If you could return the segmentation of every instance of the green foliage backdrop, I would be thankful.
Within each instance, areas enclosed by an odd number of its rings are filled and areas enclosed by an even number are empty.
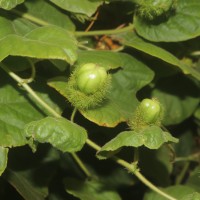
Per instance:
[[[73,200],[77,199],[86,200],[123,200],[127,199],[150,200],[200,200],[200,180],[200,89],[200,0],[142,0],[49,0],[0,0],[0,181],[0,199],[33,200]],[[93,63],[104,68],[111,77],[110,86],[103,101],[95,107],[84,109],[77,109],[72,106],[67,89],[68,81],[73,71],[87,63]],[[138,106],[144,97],[154,99],[160,102],[162,113],[161,122],[156,124],[150,123],[135,130],[130,127],[131,121],[137,118]],[[146,4],[148,9],[154,7],[153,13],[155,18],[149,19],[143,8],[140,14],[142,4]],[[174,7],[158,16],[158,9],[162,10],[170,2]]]

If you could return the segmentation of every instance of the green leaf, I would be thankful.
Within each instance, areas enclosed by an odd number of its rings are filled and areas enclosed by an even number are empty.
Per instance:
[[[195,192],[192,188],[185,186],[179,185],[175,185],[177,186],[171,186],[167,188],[163,189],[162,190],[168,194],[174,197],[175,198],[183,200],[181,199],[183,198],[187,195],[192,193]],[[156,193],[151,191],[151,192],[146,193],[144,197],[144,200],[166,200],[166,198]]]
[[[8,78],[6,74],[4,74],[1,70],[1,77],[0,82],[1,86],[0,91],[0,146],[5,147],[13,147],[25,145],[27,142],[23,133],[22,130],[26,123],[28,123],[34,120],[42,119],[43,115],[41,111],[37,109],[37,105],[32,104],[32,100],[30,99],[25,95],[23,90],[22,90],[18,87]]]
[[[174,145],[174,149],[176,153],[176,156],[179,157],[186,157],[191,155],[192,154],[195,147],[195,143],[194,138],[192,131],[186,130],[184,131],[182,131],[182,135],[179,138],[179,143],[178,143]]]
[[[163,106],[165,111],[164,113],[163,124],[165,125],[169,125],[181,123],[184,120],[191,116],[197,107],[199,103],[199,90],[193,82],[189,79],[179,74],[168,78],[164,78],[156,83],[155,89],[152,90],[151,96],[158,99]]]
[[[200,105],[195,112],[194,114],[195,118],[199,119],[200,121]]]
[[[11,21],[7,19],[4,17],[0,16],[0,37],[1,39],[5,37],[10,34],[14,34],[15,32],[14,28]]]
[[[64,110],[66,107],[66,100],[62,97],[57,95],[57,92],[55,91],[51,88],[46,85],[46,79],[42,78],[38,76],[35,80],[34,82],[30,83],[30,87],[35,91],[38,96],[56,112],[61,115]],[[29,98],[34,102],[43,114],[48,116],[53,114],[48,111],[49,110],[45,110],[43,106],[39,104],[38,103],[35,99],[32,99],[32,95],[28,94]]]
[[[39,0],[29,1],[27,0],[23,5],[16,10],[14,10],[10,11],[18,16],[25,15],[29,19],[17,17],[13,18],[8,14],[10,13],[2,13],[1,17],[0,18],[0,36],[7,36],[6,33],[9,34],[11,33],[21,35],[25,35],[31,31],[35,29],[44,24],[45,25],[55,25],[63,28],[66,30],[70,31],[74,31],[75,30],[75,26],[67,15],[62,13],[59,9],[54,6],[50,3],[46,1]],[[10,32],[7,33],[8,29],[9,26]],[[40,12],[37,11],[40,10]]]
[[[67,14],[62,13],[62,12],[48,1],[38,0],[27,0],[24,4],[24,8],[21,8],[20,11],[22,11],[24,13],[28,14],[46,22],[50,25],[54,25],[59,26],[67,30],[73,31],[74,29],[75,31],[75,26],[67,15]],[[40,10],[40,12],[37,11]]]
[[[101,184],[102,183],[95,180],[91,180],[81,181],[75,179],[69,178],[67,179],[65,179],[64,184],[65,182],[66,191],[76,197],[82,200],[108,200],[106,199],[115,200],[121,200],[121,199],[117,192],[111,190],[111,188],[109,191],[109,187],[105,187],[105,185]]]
[[[8,148],[5,148],[0,146],[0,177],[4,171],[5,170],[7,166],[8,152]]]
[[[112,151],[112,152],[117,150],[121,148],[122,147],[139,147],[143,145],[148,148],[151,149],[157,149],[161,147],[161,145],[167,142],[178,142],[178,139],[172,137],[170,133],[162,131],[162,129],[156,126],[151,126],[144,129],[139,132],[131,131],[126,131],[122,132],[110,141],[104,145],[98,153],[97,155],[99,159],[103,159],[109,156],[109,152]]]
[[[0,8],[2,8],[8,10],[12,9],[13,8],[19,4],[23,3],[25,1],[23,0],[0,0]]]
[[[0,17],[0,38],[3,38],[11,34],[23,35],[23,36],[28,33],[34,29],[38,28],[38,26],[25,19],[21,18],[10,19],[9,21],[9,16],[1,14],[3,15],[1,16]]]
[[[137,183],[137,179],[135,178],[125,170],[119,166],[118,168],[113,168],[109,174],[107,172],[106,175],[100,177],[100,178],[102,181],[102,183],[109,186],[109,188],[118,189],[127,186],[133,186]]]
[[[139,164],[141,173],[157,186],[164,187],[169,186],[171,182],[170,177],[173,167],[171,151],[169,150],[169,146],[167,145],[163,145],[158,149],[154,150],[146,148],[139,148]]]
[[[135,109],[138,103],[136,96],[137,91],[146,85],[152,80],[153,76],[153,72],[145,65],[139,61],[132,57],[126,54],[122,53],[116,53],[105,51],[96,51],[92,52],[80,52],[77,63],[77,65],[81,65],[87,63],[98,63],[99,65],[105,67],[108,71],[109,69],[112,76],[112,84],[111,89],[106,96],[106,100],[100,105],[95,108],[86,110],[80,110],[83,116],[95,123],[102,126],[112,127],[116,126],[119,122],[125,121],[131,116]],[[61,77],[56,77],[56,78],[49,80],[48,84],[55,89],[64,96],[68,99],[68,95],[66,91],[67,78]]]
[[[200,200],[200,193],[195,192],[191,194],[189,194],[187,195],[180,199],[183,200]]]
[[[69,0],[65,1],[55,0],[50,0],[51,2],[55,4],[61,8],[70,12],[83,14],[88,16],[88,17],[92,16],[97,9],[103,2],[102,0],[97,0],[93,1],[87,0]]]
[[[19,36],[12,34],[5,37],[1,39],[0,43],[2,51],[0,53],[0,60],[3,60],[6,56],[10,55],[19,56],[26,56],[35,58],[58,59],[64,60],[71,64],[75,62],[77,56],[76,53],[77,48],[76,43],[77,43],[72,33],[65,30],[61,28],[53,26],[49,26],[47,27],[42,27],[35,29],[29,33],[24,37]]]
[[[36,102],[32,98],[30,94],[30,96],[23,90],[14,82],[8,77],[8,75],[1,71],[1,77],[0,82],[1,86],[0,91],[0,146],[7,147],[12,147],[21,146],[27,144],[27,141],[22,131],[25,125],[26,124],[32,121],[42,119],[46,114],[50,114]],[[35,91],[37,95],[50,105],[52,109],[59,113],[63,112],[63,108],[62,101],[60,104],[60,98],[52,98],[53,94],[55,96],[54,91],[50,88],[41,83],[37,78],[36,81],[31,84]]]
[[[49,192],[48,188],[58,169],[58,164],[60,160],[60,152],[53,148],[48,145],[40,145],[38,149],[37,153],[33,154],[27,146],[15,149],[9,152],[9,163],[7,168],[4,174],[3,173],[3,178],[22,196],[24,200],[43,200],[47,197]]]
[[[168,17],[170,18],[161,22],[148,22],[142,19],[138,16],[135,16],[134,21],[134,23],[137,33],[146,39],[151,41],[160,42],[160,41],[167,42],[171,42],[182,41],[194,38],[200,35],[200,5],[199,0],[181,0],[177,1],[177,7],[175,13]]]
[[[195,189],[196,191],[200,192],[200,186],[199,188],[200,182],[200,168],[198,165],[193,172],[191,172],[190,176],[186,184],[188,186]]]
[[[85,143],[87,138],[87,132],[81,127],[69,121],[64,118],[59,118],[47,117],[43,119],[42,120],[34,121],[26,125],[24,130],[26,137],[31,141],[29,142],[36,141],[37,141],[41,143],[50,143],[51,145],[64,152],[75,152],[81,150]]]
[[[13,171],[9,169],[7,172],[7,174],[8,174],[6,178],[9,183],[14,186],[17,190],[25,200],[44,200],[45,196],[47,196],[47,191],[45,192],[38,190],[38,188],[34,187],[33,183],[31,182],[30,177],[25,177],[31,172],[21,172]]]
[[[182,62],[172,54],[167,51],[166,50],[151,43],[146,41],[139,37],[137,35],[135,32],[129,32],[121,34],[120,34],[116,36],[120,41],[120,43],[129,47],[132,47],[138,50],[143,52],[160,59],[164,61],[181,69],[184,74],[191,74],[191,75],[199,80],[200,80],[200,74],[198,71]]]

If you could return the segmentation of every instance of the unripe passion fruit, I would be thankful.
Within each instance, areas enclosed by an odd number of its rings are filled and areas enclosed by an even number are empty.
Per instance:
[[[79,109],[83,110],[93,108],[100,105],[106,97],[106,95],[109,90],[111,86],[111,75],[107,73],[106,69],[94,63],[88,63],[78,67],[76,67],[69,78],[66,88],[66,93],[68,97],[69,102],[71,102],[73,106],[74,106]]]
[[[161,108],[160,104],[157,100],[153,99],[143,99],[139,106],[139,112],[142,119],[143,119],[145,123],[150,124],[155,123],[160,117],[161,112]]]
[[[106,80],[108,75],[105,68],[103,67],[98,66],[97,64],[92,63],[88,63],[84,65],[79,69],[78,68],[77,74],[76,81],[78,89],[82,92],[89,95],[89,94],[93,94],[101,88]]]
[[[176,0],[139,0],[138,3],[138,13],[140,16],[150,20],[152,20],[161,15],[162,15],[175,8]]]

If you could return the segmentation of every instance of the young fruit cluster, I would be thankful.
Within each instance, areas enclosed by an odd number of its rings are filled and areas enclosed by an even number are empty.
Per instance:
[[[163,109],[161,105],[158,100],[154,99],[143,99],[137,107],[133,117],[129,122],[131,129],[136,130],[140,130],[149,126],[154,125],[160,126],[163,114]]]
[[[139,16],[144,18],[148,20],[153,20],[160,16],[165,14],[166,15],[172,10],[174,10],[176,6],[176,1],[178,0],[139,0],[137,4],[137,12]]]
[[[76,68],[72,73],[69,79],[67,86],[66,91],[68,95],[68,99],[72,104],[74,106],[79,109],[86,109],[93,108],[97,106],[104,100],[105,96],[109,89],[111,84],[111,77],[107,72],[105,68],[95,63],[88,63]]]

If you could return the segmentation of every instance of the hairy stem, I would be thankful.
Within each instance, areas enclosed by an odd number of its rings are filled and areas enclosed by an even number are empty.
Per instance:
[[[177,200],[177,199],[169,195],[154,185],[148,180],[137,170],[135,170],[135,169],[132,164],[131,164],[126,161],[115,156],[114,156],[110,158],[115,161],[115,162],[124,167],[134,174],[138,179],[151,189],[162,196],[169,200]],[[32,96],[35,100],[50,112],[53,116],[57,117],[61,117],[62,116],[55,111],[42,100],[31,88],[28,84],[23,82],[23,79],[22,79],[14,73],[7,68],[3,63],[0,63],[0,65],[4,71],[5,71],[15,80]],[[89,172],[83,163],[78,157],[77,155],[73,154],[72,155],[77,162],[77,163],[81,168],[88,176],[91,176]],[[97,151],[101,150],[101,147],[94,142],[89,139],[87,139],[86,142],[88,145]]]
[[[11,76],[14,80],[18,82],[18,84],[24,88],[37,102],[41,105],[50,113],[54,116],[57,117],[61,117],[60,114],[59,114],[53,109],[37,95],[33,89],[32,91],[32,89],[26,82],[26,81],[18,76],[7,68],[7,66],[2,63],[0,63],[1,68]]]
[[[82,36],[90,36],[105,35],[109,35],[121,33],[130,31],[134,29],[134,25],[132,24],[129,25],[120,29],[116,29],[104,30],[91,31],[87,32],[83,31],[77,31],[75,32],[75,36],[79,37]]]

